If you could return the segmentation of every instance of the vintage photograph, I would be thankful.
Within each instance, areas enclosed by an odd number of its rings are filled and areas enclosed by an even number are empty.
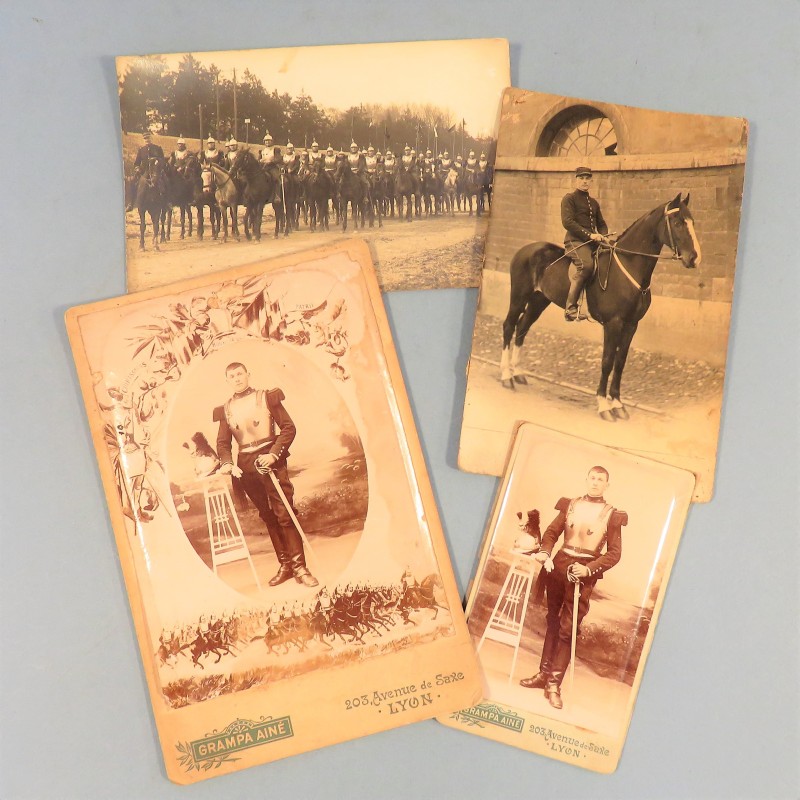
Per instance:
[[[526,721],[518,746],[545,753],[538,729],[570,730],[583,744],[574,763],[592,769],[613,770],[619,757],[669,574],[692,495],[694,479],[691,473],[527,424],[519,425],[496,502],[467,606],[468,622],[483,670],[485,693],[480,706],[455,715],[450,720],[470,727],[481,721],[481,708],[509,707]],[[488,713],[480,732],[488,736],[500,724]],[[608,754],[591,754],[590,741]]]
[[[525,419],[693,471],[697,478],[695,501],[709,501],[712,495],[722,402],[748,130],[746,119],[663,112],[508,88],[503,99],[496,163],[494,201],[469,368],[458,465],[468,471],[500,475],[514,420]]]
[[[117,57],[125,192],[125,223],[128,290],[137,290],[357,235],[369,243],[380,285],[384,290],[464,287],[478,285],[492,196],[497,123],[502,92],[511,83],[508,42],[496,39],[329,46]]]
[[[397,665],[408,664],[411,651],[420,676],[448,665],[461,675],[462,688],[414,699],[419,719],[436,715],[436,706],[477,690],[476,666],[405,393],[366,245],[353,242],[69,311],[68,322],[134,612],[142,615],[140,639],[156,715],[205,705],[244,692],[284,686],[283,705],[304,705],[292,684],[303,677],[337,686],[347,697],[376,681],[408,679]],[[359,732],[393,726],[377,701],[370,710],[376,718],[359,722]],[[345,699],[333,690],[326,702],[346,712]],[[336,682],[326,674],[330,670],[343,670]],[[349,737],[331,730],[330,741]]]

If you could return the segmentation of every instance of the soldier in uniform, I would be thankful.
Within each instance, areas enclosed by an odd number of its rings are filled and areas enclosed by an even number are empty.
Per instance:
[[[432,151],[429,149],[427,149],[424,158],[424,164],[427,171],[433,172],[434,166],[434,159]]]
[[[302,539],[268,472],[272,472],[279,484],[288,503],[292,504],[294,488],[288,477],[287,461],[290,446],[296,435],[295,425],[282,403],[284,396],[280,389],[257,390],[250,386],[250,375],[243,363],[233,362],[226,369],[226,377],[235,392],[225,404],[214,409],[213,418],[219,424],[217,449],[222,465],[219,473],[232,475],[239,478],[242,486],[256,507],[262,520],[267,527],[279,562],[278,572],[269,581],[270,586],[277,586],[293,577],[300,583],[309,587],[319,585],[306,566]],[[235,438],[238,446],[237,465],[232,464],[232,443]],[[270,525],[273,515],[278,524]]]
[[[221,167],[224,167],[224,157],[222,152],[217,150],[216,145],[216,140],[210,135],[206,141],[206,147],[201,154],[201,162],[206,165],[215,164]]]
[[[353,174],[357,175],[364,186],[364,191],[369,191],[369,184],[365,172],[365,164],[366,158],[359,150],[358,145],[352,140],[350,147],[350,151],[347,155],[347,162]]]
[[[335,170],[336,164],[336,157],[333,149],[331,145],[329,145],[323,159],[323,164],[325,171],[332,175]]]
[[[274,163],[275,158],[274,145],[272,136],[267,132],[263,140],[264,144],[264,148],[261,150],[260,157],[263,164],[270,164]]]
[[[575,583],[580,585],[577,617],[578,629],[589,608],[590,597],[597,581],[620,561],[622,549],[621,528],[629,522],[626,512],[618,510],[605,501],[604,493],[609,484],[609,473],[603,466],[595,466],[589,470],[586,483],[587,491],[583,496],[571,499],[563,496],[555,505],[559,513],[544,533],[540,550],[534,557],[544,566],[547,601],[547,627],[538,673],[519,682],[524,688],[542,688],[551,705],[557,709],[564,707],[559,690],[571,658],[572,633]],[[563,533],[564,543],[553,559],[553,549]]]
[[[176,149],[170,155],[167,162],[178,171],[182,172],[186,165],[190,153],[187,149],[185,139],[180,135],[176,144]]]
[[[155,166],[158,171],[157,182],[164,190],[161,172],[165,163],[165,159],[163,149],[158,145],[151,142],[152,136],[149,130],[143,133],[144,144],[138,151],[134,163],[134,177],[137,181],[142,176],[144,169],[148,164],[151,159],[156,159]],[[126,205],[126,212],[132,210],[134,206],[134,199]]]
[[[224,155],[225,161],[225,168],[229,171],[231,170],[235,161],[238,151],[238,142],[232,137],[227,143],[227,151]]]
[[[365,158],[365,165],[366,171],[369,176],[373,176],[376,174],[378,162],[378,157],[374,147],[370,145],[367,150],[367,154]]]
[[[389,173],[393,172],[397,162],[393,153],[391,149],[388,147],[384,159],[384,164],[386,169]]]
[[[291,142],[287,142],[286,151],[283,156],[283,167],[287,173],[294,175],[298,174],[301,164],[300,160],[294,150],[294,146]]]
[[[478,161],[475,155],[474,150],[470,150],[468,157],[465,164],[465,170],[466,174],[475,175],[478,169]]]
[[[313,168],[314,164],[318,161],[322,160],[323,156],[322,152],[319,149],[319,144],[315,141],[312,142],[311,150],[308,155],[309,155],[309,166]]]
[[[403,155],[401,158],[401,162],[403,166],[406,170],[410,170],[414,163],[414,157],[411,150],[410,146],[406,145],[404,149]]]
[[[565,320],[576,321],[587,319],[578,313],[578,301],[581,291],[592,272],[594,254],[600,243],[611,241],[607,238],[608,227],[603,217],[598,201],[589,194],[592,178],[592,170],[587,167],[577,167],[575,175],[575,190],[564,196],[561,205],[562,224],[566,230],[565,239],[565,248],[572,263],[569,268],[570,287],[565,308]]]
[[[439,163],[439,173],[442,178],[446,178],[449,171],[453,166],[453,162],[451,158],[448,150],[445,150]]]

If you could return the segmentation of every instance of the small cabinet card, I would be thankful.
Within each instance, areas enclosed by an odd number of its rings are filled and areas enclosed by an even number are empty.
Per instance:
[[[694,486],[691,473],[525,423],[517,426],[467,605],[468,623],[483,671],[485,693],[480,703],[440,718],[444,724],[592,770],[612,773],[618,763]]]
[[[480,693],[478,670],[367,245],[350,242],[69,310],[67,324],[113,524],[168,775],[176,782],[187,783],[452,711],[473,703]]]

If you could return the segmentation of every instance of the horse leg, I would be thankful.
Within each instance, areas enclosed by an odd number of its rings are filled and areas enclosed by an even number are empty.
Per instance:
[[[240,236],[238,224],[238,204],[234,204],[230,206],[232,219],[232,234],[237,241],[240,241]]]
[[[160,209],[151,209],[149,213],[153,230],[152,244],[155,250],[159,250],[159,234],[160,222],[162,210]]]
[[[613,422],[617,420],[612,412],[610,402],[607,397],[608,380],[616,359],[618,347],[621,339],[623,326],[621,320],[616,317],[604,324],[604,339],[600,381],[597,388],[598,414],[604,421]]]
[[[618,419],[629,420],[629,414],[620,397],[621,381],[623,371],[625,367],[630,345],[638,327],[638,322],[626,323],[623,327],[614,362],[608,398],[610,401],[612,414]]]
[[[347,213],[348,215],[347,207],[348,201],[343,200],[341,204],[341,211],[342,231],[345,232],[347,228]]]
[[[524,340],[531,326],[536,322],[550,302],[541,292],[534,292],[532,296],[529,298],[523,313],[517,322],[515,339],[511,346],[510,361],[510,371],[514,382],[526,386],[528,382],[524,374],[520,374],[519,364]]]
[[[140,224],[140,241],[139,248],[142,252],[145,250],[145,235],[146,221],[145,216],[146,212],[143,208],[139,208]]]

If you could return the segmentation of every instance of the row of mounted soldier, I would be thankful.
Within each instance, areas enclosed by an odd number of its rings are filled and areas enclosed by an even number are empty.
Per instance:
[[[276,146],[267,132],[263,147],[254,151],[231,138],[221,150],[211,135],[199,153],[189,151],[182,135],[168,158],[146,132],[144,145],[138,150],[131,178],[126,179],[126,212],[138,208],[140,220],[140,249],[144,250],[145,214],[151,217],[154,248],[170,238],[173,208],[180,209],[181,239],[192,235],[192,207],[197,210],[197,235],[204,238],[204,208],[208,205],[212,236],[216,240],[222,228],[223,240],[227,241],[229,216],[232,236],[239,239],[238,206],[243,204],[245,237],[260,241],[263,212],[267,203],[272,205],[275,221],[274,237],[299,229],[301,217],[310,230],[329,229],[330,210],[346,232],[349,207],[355,225],[382,226],[384,217],[394,217],[411,222],[413,217],[455,216],[456,211],[481,216],[491,205],[493,168],[484,153],[452,157],[447,150],[435,155],[430,149],[418,153],[406,144],[402,155],[396,157],[390,148],[383,154],[371,145],[364,150],[352,141],[348,152],[336,151],[330,146],[323,152],[315,140],[309,150],[297,150],[290,141],[284,148]]]

